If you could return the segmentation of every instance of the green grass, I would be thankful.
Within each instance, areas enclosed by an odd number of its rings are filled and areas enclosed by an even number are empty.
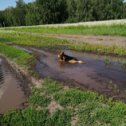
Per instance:
[[[54,27],[50,27],[44,26],[46,27],[41,26],[29,27],[24,27],[8,28],[3,28],[6,30],[11,30],[23,32],[27,32],[42,33],[57,34],[73,34],[88,35],[105,35],[120,36],[126,36],[126,24],[115,24],[111,25],[105,25],[89,26],[80,26],[82,25],[76,26],[71,26],[59,27],[61,26]]]
[[[13,111],[4,114],[0,116],[0,125],[19,126],[17,125],[24,126],[35,126],[33,125],[42,126],[71,126],[72,119],[73,117],[77,117],[78,122],[77,120],[76,126],[89,126],[87,125],[94,126],[125,126],[126,122],[126,104],[122,103],[123,102],[115,101],[115,102],[110,99],[106,99],[104,96],[100,96],[96,93],[84,90],[82,91],[78,89],[74,88],[64,88],[64,86],[55,81],[48,78],[47,78],[39,89],[35,87],[32,88],[32,92],[30,97],[29,98],[29,106],[26,108],[21,110]],[[63,109],[57,109],[51,114],[49,111],[48,106],[52,100],[57,102]],[[43,98],[46,99],[50,98],[48,99],[50,100],[43,100]],[[30,100],[33,99],[35,100]]]
[[[12,32],[13,33],[9,32],[1,32],[0,37],[0,41],[3,42],[13,42],[14,44],[21,45],[37,47],[44,48],[44,47],[51,48],[55,48],[55,49],[57,48],[61,50],[65,48],[68,49],[70,49],[78,51],[83,51],[95,53],[102,54],[109,54],[121,56],[126,56],[126,49],[121,47],[113,46],[108,46],[97,44],[82,43],[80,42],[67,40],[63,39],[63,40],[55,38],[46,37],[29,34],[21,33],[16,32],[18,33]]]
[[[0,43],[0,54],[2,54],[14,61],[18,64],[24,67],[25,67],[29,68],[27,67],[32,64],[34,61],[34,60],[33,56],[28,54],[29,53],[26,53],[23,51],[11,46],[9,46],[3,43]]]
[[[14,44],[23,45],[29,46],[42,47],[51,47],[60,46],[64,46],[64,44],[68,44],[68,41],[66,40],[61,40],[53,38],[44,37],[40,36],[36,36],[31,34],[20,33],[16,32],[18,33],[12,32],[7,33],[9,32],[1,32],[0,35],[0,42],[13,42]]]
[[[81,43],[79,44],[80,43],[76,43],[69,46],[69,48],[73,50],[79,51],[83,51],[95,53],[100,54],[104,54],[108,55],[108,54],[112,55],[125,56],[126,56],[126,49],[121,47],[113,46],[115,45],[111,46],[108,46],[97,44]]]
[[[76,126],[118,126],[126,126],[126,104],[119,101],[112,101],[112,98],[108,99],[103,96],[93,92],[84,90],[83,91],[76,88],[65,88],[62,84],[48,78],[47,78],[39,89],[33,86],[31,90],[31,94],[28,100],[28,106],[21,110],[16,110],[8,112],[0,116],[0,125],[5,126],[35,126],[33,125],[42,126],[71,126],[71,121],[72,123],[73,117],[77,119]],[[95,44],[80,43],[80,42],[64,40],[34,35],[27,33],[23,33],[7,31],[11,29],[9,28],[0,32],[0,53],[4,55],[17,63],[27,68],[34,60],[33,56],[12,46],[6,45],[7,42],[11,42],[15,44],[22,45],[37,47],[46,48],[44,47],[53,48],[57,48],[61,49],[65,48],[80,51],[84,51],[96,53],[101,54],[113,54],[121,56],[126,56],[126,51],[124,48],[120,48],[115,46],[106,46]],[[53,33],[58,33],[81,34],[90,34],[99,35],[97,34],[104,35],[115,35],[126,36],[126,25],[114,25],[112,26],[101,26],[87,27],[82,26],[74,27],[52,28],[37,27],[31,28],[23,27],[25,28],[13,28],[12,30],[28,32]],[[51,114],[48,107],[52,101],[54,101],[63,108],[61,109],[57,109]],[[105,63],[108,64],[108,60],[106,60]]]

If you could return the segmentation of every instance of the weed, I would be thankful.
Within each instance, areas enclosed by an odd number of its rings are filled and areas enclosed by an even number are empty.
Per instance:
[[[112,64],[111,63],[109,59],[105,59],[104,62],[106,65]]]
[[[71,26],[59,27],[61,26],[57,27],[45,27],[41,26],[31,27],[21,27],[19,28],[17,27],[13,28],[15,27],[11,28],[5,28],[5,30],[8,30],[13,31],[11,30],[18,31],[27,32],[42,33],[57,34],[74,34],[89,35],[111,35],[126,36],[126,24],[115,24],[111,25],[104,25],[84,26],[80,25],[76,26]]]
[[[124,48],[119,47],[115,46],[108,46],[97,44],[82,43],[74,41],[68,40],[63,40],[55,38],[46,37],[40,36],[35,36],[34,34],[34,36],[30,34],[20,33],[13,33],[15,32],[9,33],[4,32],[0,34],[0,38],[5,39],[9,40],[8,41],[18,45],[23,45],[27,46],[40,47],[45,48],[43,47],[54,48],[62,49],[65,48],[70,49],[78,51],[83,51],[96,53],[101,54],[112,54],[120,56],[126,56],[126,49]]]
[[[99,95],[90,91],[82,91],[78,89],[70,88],[66,90],[65,90],[61,84],[48,78],[47,78],[40,89],[33,87],[32,90],[31,95],[29,98],[29,102],[31,102],[27,108],[21,110],[13,111],[0,115],[0,125],[7,125],[12,126],[12,125],[16,126],[20,125],[21,126],[35,126],[33,125],[42,126],[70,126],[71,124],[72,119],[73,115],[78,117],[78,121],[76,125],[77,126],[84,126],[88,125],[93,126],[99,126],[103,125],[118,126],[118,125],[122,126],[126,124],[125,120],[126,118],[126,104],[118,101],[114,102],[110,99],[108,99],[101,95],[97,96]],[[48,107],[49,103],[50,105],[50,100],[45,100],[47,99],[52,96],[53,96],[53,100],[57,102],[64,107],[63,108],[62,110],[57,109],[51,116],[48,109]],[[37,109],[38,105],[42,108],[41,109]],[[44,100],[43,99],[44,96]]]
[[[13,60],[19,64],[20,65],[25,67],[29,67],[27,66],[31,64],[35,61],[34,60],[33,56],[28,54],[29,53],[25,53],[25,52],[14,47],[9,46],[3,43],[0,43],[0,53],[4,54],[5,56]]]

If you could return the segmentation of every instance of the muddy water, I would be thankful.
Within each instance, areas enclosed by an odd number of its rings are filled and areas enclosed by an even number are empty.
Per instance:
[[[64,82],[67,84],[75,85],[78,86],[86,88],[99,92],[108,96],[111,96],[116,99],[121,99],[125,101],[126,101],[126,70],[122,68],[122,66],[117,62],[122,61],[126,61],[125,59],[121,58],[114,57],[102,56],[95,55],[83,53],[73,52],[75,51],[64,50],[67,55],[73,56],[77,58],[86,62],[85,64],[76,64],[62,63],[62,64],[58,62],[57,55],[55,51],[51,51],[32,48],[25,48],[25,51],[31,51],[38,56],[38,59],[36,64],[35,69],[42,77],[48,77],[48,76],[53,78]],[[105,60],[108,60],[109,58],[109,65],[105,64]]]
[[[21,86],[21,82],[22,83],[17,76],[17,75],[14,71],[9,65],[5,59],[6,58],[4,58],[0,56],[0,113],[2,113],[6,112],[10,110],[17,109],[22,107],[22,102],[23,104],[26,100],[26,95],[25,95],[23,90]]]

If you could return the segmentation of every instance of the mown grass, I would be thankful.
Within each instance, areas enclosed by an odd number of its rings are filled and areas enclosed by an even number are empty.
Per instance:
[[[112,25],[104,25],[84,26],[80,25],[76,26],[67,26],[63,27],[59,26],[55,27],[43,26],[27,27],[23,27],[7,28],[3,28],[6,30],[10,30],[26,32],[42,33],[55,34],[73,34],[88,35],[105,35],[120,36],[126,36],[126,24],[114,24]]]
[[[33,125],[42,126],[71,126],[74,117],[77,120],[75,124],[75,126],[106,126],[125,126],[126,122],[126,104],[125,104],[121,102],[115,102],[102,96],[100,96],[96,93],[88,91],[84,91],[74,88],[66,88],[61,84],[55,81],[48,78],[47,77],[41,87],[41,88],[32,87],[32,92],[30,97],[29,98],[29,106],[26,108],[22,110],[12,111],[4,114],[0,116],[0,125],[16,126],[20,125],[21,126],[35,126]],[[52,101],[56,101],[55,102],[63,108],[61,109],[57,108],[56,110],[51,113],[50,112],[50,108],[48,107],[49,105]],[[42,100],[44,99],[49,99],[47,100]]]
[[[66,39],[61,40],[61,39],[47,37],[29,34],[22,33],[8,32],[1,32],[0,37],[0,41],[3,42],[13,42],[14,44],[21,45],[37,47],[44,48],[44,47],[51,48],[57,48],[61,50],[65,48],[66,49],[70,49],[78,51],[83,51],[95,53],[102,54],[109,54],[121,56],[126,56],[126,49],[121,47],[113,46],[115,45],[109,46],[108,46],[97,44],[84,43],[83,41],[83,43],[75,41],[65,40]]]
[[[32,62],[33,64],[34,59],[32,55],[30,55],[27,53],[26,53],[23,51],[11,46],[9,46],[3,43],[0,43],[0,54],[2,54],[14,61],[21,66],[22,66],[26,68],[27,67],[28,69],[28,67]]]

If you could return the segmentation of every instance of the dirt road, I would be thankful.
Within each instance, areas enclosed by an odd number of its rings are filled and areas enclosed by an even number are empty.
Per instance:
[[[119,60],[122,61],[126,59],[121,58],[121,59],[114,57],[109,57],[96,55],[90,54],[82,53],[66,50],[64,50],[68,55],[76,57],[80,60],[82,60],[86,62],[85,64],[77,64],[59,63],[58,61],[56,51],[46,50],[27,47],[17,47],[28,52],[32,53],[37,56],[37,61],[35,67],[35,71],[42,77],[50,77],[57,80],[64,82],[65,84],[79,87],[83,88],[87,88],[91,90],[93,90],[105,95],[110,96],[116,99],[121,99],[126,102],[126,70],[122,68],[118,62]],[[105,64],[106,59],[110,60],[110,64]]]

